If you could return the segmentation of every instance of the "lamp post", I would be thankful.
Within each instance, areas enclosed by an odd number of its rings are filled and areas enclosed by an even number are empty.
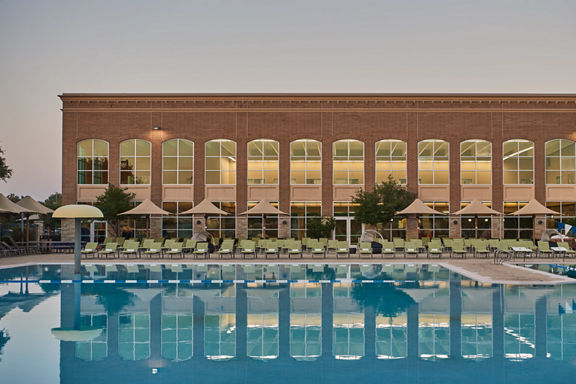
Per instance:
[[[74,235],[75,233],[74,241],[74,273],[76,279],[81,275],[81,220],[87,218],[91,219],[96,218],[102,218],[103,214],[100,209],[89,205],[66,205],[55,210],[53,214],[53,218],[68,219],[74,219]]]

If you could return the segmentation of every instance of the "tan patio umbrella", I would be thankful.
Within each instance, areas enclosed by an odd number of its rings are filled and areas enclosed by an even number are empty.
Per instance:
[[[26,196],[16,204],[22,207],[28,209],[32,213],[44,214],[48,214],[53,213],[52,209],[46,207],[31,197],[30,196]],[[26,250],[30,249],[29,248],[29,243],[30,221],[30,214],[26,212]]]
[[[32,211],[15,203],[14,203],[5,196],[4,195],[0,193],[0,211],[19,214],[22,213],[36,213]]]
[[[418,216],[423,215],[443,215],[443,213],[433,209],[426,205],[422,200],[417,198],[410,205],[404,209],[395,213],[398,215],[403,215],[407,216],[407,225],[410,224],[410,228],[413,228],[414,222],[416,225],[416,233],[417,231],[417,220]],[[406,235],[408,239],[408,231]]]
[[[533,220],[533,226],[536,216],[554,215],[560,215],[560,213],[552,210],[546,207],[539,202],[535,199],[531,199],[527,205],[520,209],[510,214],[516,216],[532,216]],[[535,240],[535,228],[533,228],[533,240]]]
[[[204,222],[206,227],[207,219],[208,215],[228,215],[228,213],[216,207],[209,199],[205,199],[192,208],[188,210],[181,213],[181,215],[187,215],[189,214],[193,216],[198,215],[203,215],[205,220]],[[206,232],[207,236],[209,234]]]
[[[0,193],[0,213],[7,213],[20,214],[22,222],[21,223],[21,229],[24,233],[24,215],[28,213],[35,213],[26,208],[22,207],[8,199],[7,197]]]
[[[419,199],[417,197],[410,205],[404,209],[395,213],[398,215],[443,215],[443,213],[433,209],[428,206]]]
[[[265,239],[265,233],[266,229],[265,225],[266,221],[266,215],[288,215],[288,214],[278,209],[271,204],[269,200],[263,199],[252,208],[240,214],[243,215],[263,215],[262,238]]]
[[[478,216],[487,216],[500,215],[501,213],[486,206],[478,199],[474,199],[471,203],[464,208],[460,209],[460,210],[453,213],[455,215],[465,216],[468,215],[474,216],[475,220],[475,238],[477,238],[478,232]]]
[[[150,199],[146,199],[139,204],[139,205],[132,209],[128,211],[122,213],[119,215],[146,215],[146,219],[147,237],[151,236],[150,235],[150,219],[151,215],[170,215],[170,212],[166,211],[155,205]]]

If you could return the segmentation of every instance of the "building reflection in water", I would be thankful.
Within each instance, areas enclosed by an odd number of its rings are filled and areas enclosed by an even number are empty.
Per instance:
[[[570,361],[576,358],[576,316],[573,312],[575,285],[560,285],[552,287],[491,285],[478,283],[435,266],[419,266],[410,270],[401,264],[379,272],[381,276],[405,281],[393,283],[341,283],[327,282],[184,284],[127,285],[105,288],[106,284],[82,285],[81,300],[74,300],[74,284],[61,284],[62,327],[72,326],[78,310],[73,305],[80,305],[80,321],[83,326],[103,328],[102,334],[92,340],[61,343],[61,371],[63,383],[74,382],[99,370],[104,370],[119,380],[127,375],[132,378],[149,376],[152,368],[178,379],[193,374],[212,375],[242,382],[238,376],[252,367],[260,373],[279,374],[278,368],[302,370],[302,375],[327,368],[335,375],[344,367],[378,367],[404,370],[406,375],[418,375],[408,367],[431,364],[430,369],[468,369],[466,362],[476,362],[479,378],[489,374],[478,368],[489,364],[491,375],[500,375],[521,361],[525,370],[527,361],[538,362]],[[247,279],[256,274],[288,275],[295,280],[301,275],[309,278],[314,268],[324,277],[337,278],[354,272],[346,267],[307,266],[250,266],[241,271]],[[218,366],[206,365],[208,361],[225,362]],[[279,365],[258,365],[258,362],[275,362]],[[559,364],[558,370],[569,366]]]

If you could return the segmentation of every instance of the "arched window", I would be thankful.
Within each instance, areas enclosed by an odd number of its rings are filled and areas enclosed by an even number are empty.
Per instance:
[[[431,139],[418,142],[418,162],[419,184],[423,185],[432,184],[446,185],[449,184],[449,144],[447,141]]]
[[[573,141],[565,139],[554,139],[545,143],[546,155],[546,184],[576,184],[576,143]]]
[[[322,168],[321,170],[322,158],[321,144],[319,141],[306,139],[297,140],[290,143],[290,159],[291,181],[291,185],[317,184],[321,184],[322,180]]]
[[[379,184],[383,182],[387,182],[390,176],[391,176],[393,180],[400,184],[406,184],[407,178],[407,145],[405,142],[398,140],[383,140],[376,142],[376,151],[375,152],[376,160],[375,182]]]
[[[236,183],[236,163],[237,159],[236,154],[236,144],[234,141],[223,139],[216,140],[212,140],[205,143],[205,172],[206,184],[211,185],[232,185]]]
[[[96,139],[86,139],[77,143],[77,158],[78,184],[108,184],[108,165],[109,147],[107,141]]]
[[[151,184],[151,143],[145,140],[139,139],[129,139],[120,143],[120,184]]]
[[[247,150],[248,164],[247,170],[248,178],[248,185],[262,185],[260,184],[271,185],[278,184],[279,174],[279,143],[274,140],[259,139],[259,140],[249,141]]]
[[[354,185],[360,185],[364,183],[364,143],[357,140],[340,140],[333,143],[333,184]]]
[[[460,143],[460,158],[461,162],[460,167],[461,184],[478,184],[487,185],[491,184],[491,155],[492,157],[491,143],[484,140],[467,140]]]
[[[532,141],[516,139],[503,142],[503,178],[504,184],[533,184],[534,154],[534,145]]]
[[[183,139],[171,139],[162,143],[163,169],[163,184],[193,184],[194,148],[194,143],[191,141]]]

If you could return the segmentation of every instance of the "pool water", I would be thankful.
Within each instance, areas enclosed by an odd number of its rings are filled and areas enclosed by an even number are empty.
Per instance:
[[[72,275],[72,265],[45,265],[0,269],[0,383],[124,383],[131,382],[154,383],[349,383],[353,381],[407,383],[566,383],[576,375],[576,283],[551,286],[515,286],[484,284],[466,278],[434,264],[296,264],[158,265],[84,265],[81,277]]]

